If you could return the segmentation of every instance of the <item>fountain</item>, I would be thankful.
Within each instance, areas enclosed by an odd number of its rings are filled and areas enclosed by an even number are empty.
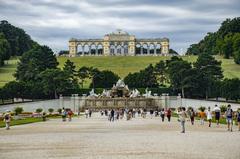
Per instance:
[[[130,90],[123,80],[119,79],[116,84],[114,84],[112,88],[109,90],[104,89],[101,94],[96,94],[93,89],[89,92],[89,96],[86,97],[84,102],[85,102],[84,106],[85,108],[96,109],[102,109],[121,108],[153,108],[157,109],[158,107],[154,98],[155,97],[151,95],[151,91],[148,91],[148,89],[145,90],[145,94],[141,95],[141,93],[136,89]]]

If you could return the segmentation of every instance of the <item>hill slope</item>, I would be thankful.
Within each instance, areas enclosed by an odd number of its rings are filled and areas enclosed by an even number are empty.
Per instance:
[[[144,68],[151,63],[154,64],[160,61],[161,60],[165,60],[171,58],[169,57],[161,57],[163,56],[155,57],[142,57],[138,56],[140,57],[77,57],[73,58],[63,57],[58,57],[59,65],[62,68],[66,60],[69,59],[74,62],[77,67],[77,69],[83,66],[90,66],[95,67],[101,70],[110,70],[118,74],[122,78],[126,76],[129,72],[135,72],[140,70]],[[2,86],[9,81],[14,80],[14,77],[11,75],[15,72],[17,64],[18,59],[12,59],[8,61],[7,61],[5,66],[4,67],[0,67],[0,87]],[[222,65],[224,72],[224,76],[227,78],[233,78],[237,77],[240,78],[240,65],[236,65],[233,60],[234,59],[224,59],[220,56],[216,56],[216,59],[222,61]],[[197,56],[183,56],[182,58],[187,61],[194,62],[197,58]]]

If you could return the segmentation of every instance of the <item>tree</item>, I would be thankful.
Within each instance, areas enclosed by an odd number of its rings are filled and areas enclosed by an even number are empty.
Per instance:
[[[25,83],[23,82],[11,81],[4,85],[3,90],[4,94],[5,92],[5,97],[9,99],[12,99],[14,101],[13,99],[16,98],[22,98],[22,100],[24,100],[24,96],[26,92],[24,91],[26,90]]]
[[[53,69],[57,68],[58,63],[56,58],[53,52],[49,47],[45,46],[36,46],[31,50],[23,54],[17,67],[17,70],[15,74],[13,75],[15,76],[17,80],[24,81],[34,81],[38,79],[39,78],[39,74],[47,69]]]
[[[68,74],[69,78],[74,79],[74,77],[76,74],[76,70],[75,69],[76,67],[73,62],[72,62],[68,59],[65,63],[63,68],[63,72],[64,71]]]
[[[20,114],[24,111],[22,107],[16,107],[14,110],[14,111],[16,115]]]
[[[115,84],[118,80],[119,79],[121,78],[116,74],[111,71],[107,70],[102,70],[104,71],[101,71],[98,73],[94,75],[93,81],[90,85],[90,87],[96,88],[110,88],[114,85],[112,84]],[[94,84],[94,87],[93,86]]]
[[[150,88],[154,87],[158,87],[158,84],[156,76],[154,72],[154,68],[151,64],[143,70],[141,70],[138,72],[132,73],[134,74],[130,73],[124,78],[124,82],[130,87],[140,88],[144,88],[148,87]]]
[[[21,56],[24,52],[28,51],[34,47],[35,45],[39,45],[37,43],[32,40],[30,36],[26,34],[24,30],[14,26],[9,23],[5,20],[4,20],[0,22],[0,33],[3,33],[5,37],[9,43],[11,49],[9,53],[10,53],[11,56]]]
[[[222,97],[226,98],[227,100],[229,99],[238,101],[236,100],[240,99],[240,79],[236,78],[233,79],[225,79],[222,83],[221,89],[222,95]]]
[[[77,84],[72,82],[69,78],[66,78],[67,75],[66,72],[63,71],[59,69],[48,69],[42,72],[41,71],[40,78],[41,82],[43,86],[42,90],[43,88],[44,93],[52,98],[58,98],[58,96],[59,94],[64,92],[70,89],[70,90],[73,89],[77,88],[78,86]]]
[[[89,76],[89,68],[84,66],[82,67],[78,70],[77,74],[78,78],[82,81],[80,82],[82,86],[83,89],[83,86],[85,79],[89,78],[90,74]]]
[[[49,108],[48,110],[51,115],[54,111],[54,109],[53,108]]]
[[[0,33],[0,66],[4,65],[4,60],[8,60],[10,57],[10,46],[8,42],[5,38],[4,34],[2,33]]]
[[[175,58],[171,57],[173,58],[168,62],[168,69],[167,69],[169,76],[170,82],[172,87],[177,90],[180,89],[182,93],[183,99],[185,96],[185,94],[184,89],[188,87],[186,84],[187,84],[186,78],[188,77],[189,71],[192,68],[190,63],[179,58]]]
[[[211,86],[217,81],[221,80],[223,77],[223,72],[221,66],[221,61],[216,61],[214,57],[206,53],[202,54],[200,54],[197,60],[194,64],[195,67],[200,75],[199,78],[201,78],[201,85],[200,83],[201,89],[203,89],[205,93],[205,96],[207,99],[211,91]]]
[[[154,73],[156,76],[157,80],[160,84],[161,85],[163,86],[165,81],[166,81],[167,77],[166,72],[166,65],[164,61],[161,61],[155,65],[154,69]]]
[[[36,111],[36,113],[40,113],[44,110],[41,108],[37,108]]]

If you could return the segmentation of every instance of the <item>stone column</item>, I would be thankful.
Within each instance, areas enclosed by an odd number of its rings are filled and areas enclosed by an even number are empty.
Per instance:
[[[155,44],[154,47],[154,55],[157,55],[156,46]]]
[[[144,54],[143,53],[143,46],[141,44],[140,49],[140,55]]]
[[[89,55],[91,55],[91,44],[89,47]]]
[[[98,46],[96,44],[96,47],[95,54],[98,55]]]
[[[82,45],[82,56],[84,56],[84,45]]]
[[[147,54],[150,55],[150,46],[148,44],[147,49]]]
[[[124,55],[124,46],[121,46],[121,55]]]
[[[114,45],[114,55],[118,54],[117,53],[117,47],[118,46]]]

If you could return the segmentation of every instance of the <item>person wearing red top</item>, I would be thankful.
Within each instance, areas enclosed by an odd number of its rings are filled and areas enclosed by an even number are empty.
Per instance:
[[[169,123],[171,119],[171,114],[172,116],[171,112],[172,113],[170,108],[168,108],[167,113],[166,112],[168,121]]]

